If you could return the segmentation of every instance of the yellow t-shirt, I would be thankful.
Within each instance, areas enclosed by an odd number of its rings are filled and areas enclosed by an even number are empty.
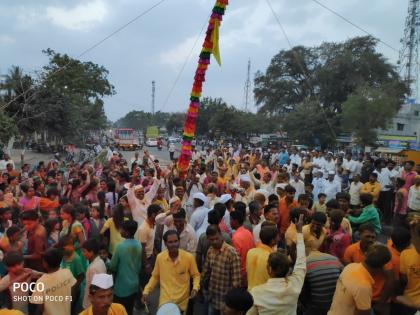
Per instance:
[[[269,255],[273,252],[273,249],[266,245],[262,243],[258,243],[255,248],[248,251],[246,260],[246,264],[248,285],[248,292],[254,287],[258,285],[266,283],[270,277],[267,270],[267,264]]]
[[[121,235],[119,230],[116,227],[114,223],[113,218],[109,218],[104,224],[103,229],[102,227],[101,233],[103,233],[107,230],[109,229],[110,231],[110,237],[109,252],[113,255],[118,244],[122,242],[124,239]]]
[[[112,303],[109,309],[108,310],[107,315],[127,315],[127,313],[125,308],[123,305],[116,303]],[[80,313],[78,314],[80,315],[93,315],[93,313],[92,306],[91,306]]]
[[[311,228],[311,224],[310,224],[303,226],[302,231],[302,232],[304,239],[306,252],[307,254],[312,250],[318,250],[323,243],[325,239],[326,235],[326,229],[324,228],[323,227],[319,238],[312,234],[310,228]]]
[[[415,248],[410,248],[403,251],[400,256],[400,273],[406,276],[408,281],[404,292],[404,296],[408,298],[418,306],[420,303],[420,255]]]
[[[175,262],[170,258],[167,249],[159,254],[158,254],[151,278],[144,289],[144,294],[149,294],[155,288],[157,284],[160,284],[160,291],[159,306],[169,302],[177,304],[182,311],[186,310],[188,303],[188,297],[190,293],[190,280],[192,277],[193,283],[193,289],[198,291],[200,286],[200,277],[194,256],[180,248],[178,257]]]

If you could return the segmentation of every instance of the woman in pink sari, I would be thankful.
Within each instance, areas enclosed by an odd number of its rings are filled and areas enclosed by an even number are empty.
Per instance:
[[[35,210],[39,210],[40,200],[41,198],[35,195],[35,189],[32,187],[26,185],[22,185],[20,189],[24,192],[24,196],[19,199],[19,205],[21,209],[21,211]]]

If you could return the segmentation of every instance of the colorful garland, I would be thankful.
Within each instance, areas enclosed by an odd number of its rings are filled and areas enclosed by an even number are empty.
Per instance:
[[[200,54],[190,98],[190,103],[186,118],[184,125],[183,139],[180,156],[178,162],[178,168],[183,174],[187,171],[189,167],[192,154],[192,141],[195,135],[197,119],[200,105],[200,99],[202,91],[202,86],[205,79],[206,72],[210,63],[210,58],[212,54],[220,66],[221,62],[219,48],[219,28],[229,0],[217,0],[212,12],[209,22],[204,43]]]

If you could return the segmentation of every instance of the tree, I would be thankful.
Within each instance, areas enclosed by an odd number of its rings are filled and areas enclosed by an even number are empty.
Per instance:
[[[283,123],[283,127],[288,133],[288,137],[291,139],[295,139],[299,141],[299,143],[306,144],[312,146],[318,146],[325,147],[335,142],[335,135],[333,131],[331,131],[329,123],[326,119],[325,113],[317,101],[308,99],[296,106],[295,110],[288,114]]]
[[[45,72],[41,77],[42,84],[40,88],[43,92],[39,94],[38,102],[43,105],[47,106],[48,112],[53,111],[57,116],[46,115],[46,126],[55,126],[50,129],[52,133],[60,136],[65,139],[80,138],[89,131],[104,129],[108,123],[105,114],[103,106],[103,97],[110,96],[116,93],[112,84],[108,80],[108,70],[103,67],[91,62],[84,62],[71,58],[67,55],[58,53],[50,49],[43,51],[49,58],[49,64],[44,67]],[[61,124],[62,124],[70,129],[55,128]]]
[[[27,137],[35,131],[47,130],[49,134],[68,141],[80,140],[90,131],[99,130],[107,126],[107,122],[103,106],[103,97],[115,94],[114,88],[107,79],[108,71],[103,67],[91,62],[83,62],[55,52],[48,48],[44,53],[49,57],[49,62],[44,68],[44,73],[36,78],[22,73],[22,69],[14,66],[0,83],[0,103],[5,114],[12,119],[23,137]]]
[[[158,111],[153,115],[152,113],[141,111],[131,111],[123,117],[116,121],[114,125],[119,128],[130,128],[140,130],[146,130],[148,126],[153,126],[164,127],[167,123],[170,118],[170,114],[168,113]]]
[[[290,50],[282,50],[272,60],[266,72],[256,74],[254,91],[259,112],[277,116],[283,119],[286,130],[289,134],[294,134],[299,141],[306,139],[306,144],[315,143],[314,139],[307,135],[307,131],[319,136],[318,140],[323,143],[329,139],[334,142],[335,135],[342,131],[341,123],[343,103],[362,86],[372,87],[381,89],[392,87],[388,94],[391,98],[403,101],[404,95],[408,93],[408,87],[400,78],[394,65],[390,64],[384,56],[376,51],[377,40],[369,36],[352,38],[343,43],[324,43],[316,47],[296,47]],[[317,125],[312,123],[315,120],[323,123]]]
[[[14,121],[14,120],[4,113],[4,112],[0,111],[0,142],[3,144],[7,144],[8,140],[13,136],[19,135],[18,134],[18,130]]]
[[[390,121],[395,115],[399,109],[400,99],[392,91],[394,87],[374,88],[365,85],[357,89],[357,91],[351,95],[343,105],[343,111],[341,116],[344,129],[353,133],[356,138],[358,143],[363,146],[375,144],[374,143],[377,137],[376,129],[381,128],[385,129]]]
[[[181,133],[185,119],[185,113],[172,113],[166,124],[166,128],[167,128],[169,134],[174,133]]]

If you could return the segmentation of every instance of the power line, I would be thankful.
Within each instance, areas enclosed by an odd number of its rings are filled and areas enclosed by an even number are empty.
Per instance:
[[[168,94],[166,97],[164,102],[161,108],[161,111],[163,111],[176,87],[182,75],[182,74],[186,67],[198,42],[205,27],[208,23],[208,17],[205,21],[198,34],[195,40],[193,45],[190,50],[188,55],[183,64]]]
[[[337,16],[349,24],[358,29],[364,33],[375,38],[384,45],[398,53],[400,51],[388,43],[379,38],[360,26],[353,22],[336,11],[332,9],[326,5],[317,0],[311,0],[314,2],[325,9]]]
[[[161,0],[156,3],[147,9],[143,11],[123,25],[118,28],[110,34],[86,49],[76,57],[78,59],[99,46],[109,39],[114,36],[118,33],[147,14],[154,9],[162,4],[168,0]],[[26,94],[29,91],[33,89],[33,87],[27,88],[27,90],[16,96],[10,101],[4,105],[0,107],[0,110],[4,110],[6,108],[15,101],[21,96]],[[50,77],[64,70],[72,62],[70,61],[64,65],[60,67],[49,75]],[[37,92],[33,93],[36,94]]]
[[[293,48],[292,44],[278,16],[274,10],[270,2],[270,0],[265,0],[271,11],[281,30],[288,44],[291,51],[295,58],[297,63],[305,77],[307,78],[308,76],[303,66],[297,53]],[[329,121],[325,113],[325,111],[321,104],[319,97],[317,94],[316,98],[319,104],[321,111],[333,137],[336,138],[336,134]],[[306,79],[305,81],[304,79],[304,85],[305,83],[311,92],[313,90],[311,86]]]

